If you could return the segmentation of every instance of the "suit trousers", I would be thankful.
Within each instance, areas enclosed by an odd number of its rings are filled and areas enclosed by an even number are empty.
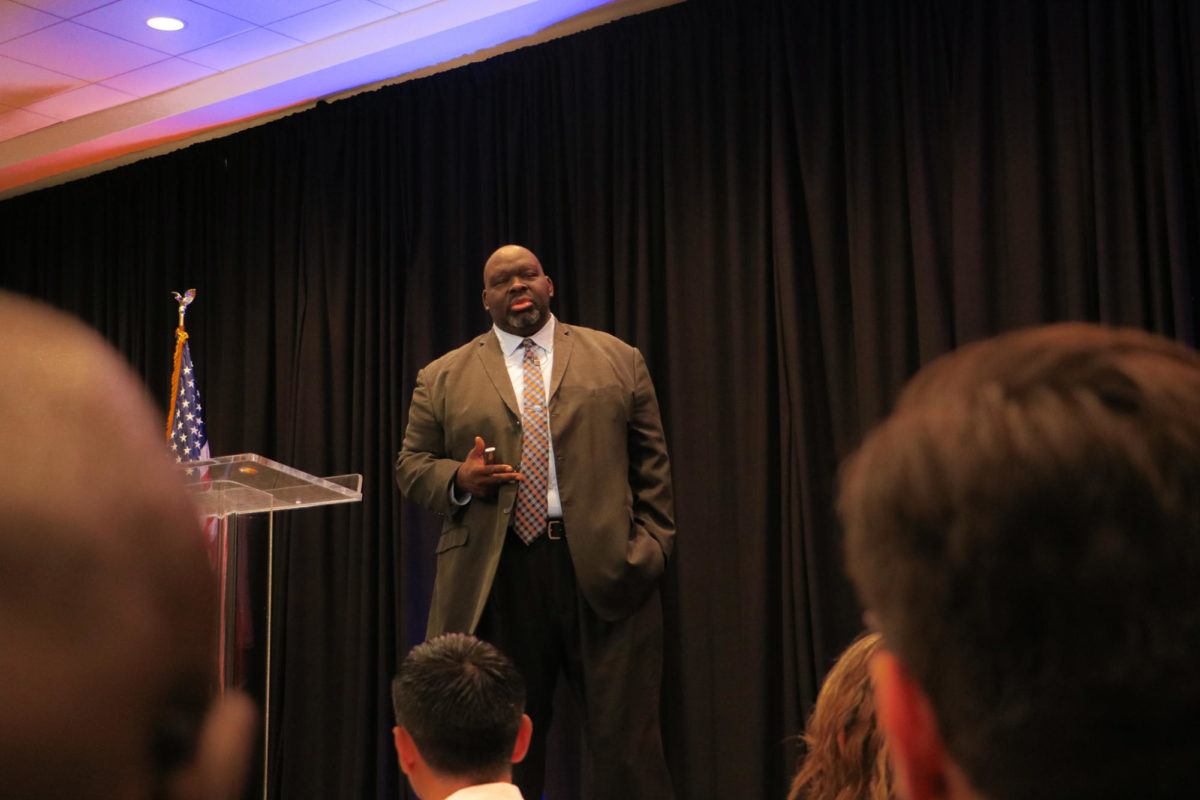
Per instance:
[[[514,766],[514,781],[528,800],[542,798],[545,776],[546,746],[557,681],[561,675],[567,682],[585,728],[590,780],[581,797],[591,800],[671,800],[673,793],[662,746],[660,726],[660,690],[662,667],[662,607],[657,587],[633,614],[613,622],[598,618],[578,589],[566,538],[554,540],[544,534],[527,546],[510,529],[476,634],[500,648],[512,659],[528,684],[526,710],[533,722],[533,736],[527,759]]]

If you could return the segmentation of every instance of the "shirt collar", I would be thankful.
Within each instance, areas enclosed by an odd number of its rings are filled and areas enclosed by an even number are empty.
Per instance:
[[[512,800],[521,800],[522,796],[517,786],[507,782],[491,783],[465,787],[450,795],[446,800],[455,800],[470,797],[508,798]]]
[[[525,338],[530,338],[548,353],[552,354],[556,321],[555,316],[551,313],[545,325],[533,335],[528,337],[522,337],[503,331],[494,325],[493,330],[499,341],[502,352],[506,357],[511,355],[518,349]]]

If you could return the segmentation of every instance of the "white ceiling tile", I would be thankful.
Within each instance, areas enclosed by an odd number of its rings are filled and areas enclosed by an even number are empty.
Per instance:
[[[83,85],[84,81],[47,69],[5,57],[0,54],[0,74],[3,78],[0,82],[0,103],[13,108],[20,108],[43,99]]]
[[[0,42],[15,38],[56,23],[61,20],[57,17],[8,0],[0,0]]]
[[[373,0],[373,2],[391,9],[398,12],[407,12],[427,5],[431,5],[440,0]]]
[[[178,58],[172,58],[104,80],[102,85],[141,97],[146,97],[214,74],[218,70]]]
[[[312,42],[395,15],[392,10],[365,0],[338,0],[332,3],[272,24],[268,26],[273,30],[306,42]]]
[[[201,47],[251,28],[251,23],[188,0],[118,0],[110,4],[77,17],[72,21],[121,38],[174,55]],[[183,21],[186,27],[177,31],[161,31],[146,26],[146,20],[155,16],[173,17]]]
[[[28,29],[30,16],[11,7],[16,4],[67,19],[112,6],[107,12],[89,15],[92,26],[108,25],[121,9],[142,8],[126,0],[0,0],[0,165],[0,198],[20,191],[20,187],[73,169],[88,159],[99,162],[112,155],[132,152],[154,143],[401,74],[497,44],[514,31],[512,8],[522,31],[541,29],[610,0],[175,0],[175,5],[211,18],[204,9],[234,17],[237,32],[170,57],[171,43],[149,47],[127,40],[145,21],[135,18],[118,37],[66,20],[4,40]],[[422,47],[416,41],[438,30],[494,16],[495,25],[472,25],[461,41]],[[64,117],[87,114],[76,123],[59,126],[51,116],[22,108],[31,104]],[[622,6],[664,5],[678,0],[634,0]],[[243,66],[236,81],[224,80],[219,71]],[[122,104],[105,113],[86,113],[115,104]],[[187,84],[167,101],[164,92]],[[244,26],[269,23],[274,30]]]
[[[164,53],[70,22],[63,22],[0,45],[0,54],[90,81],[98,81],[163,59]]]
[[[58,120],[47,116],[23,110],[6,110],[0,114],[0,141],[12,138],[55,124]]]
[[[329,4],[332,0],[196,0],[202,4],[260,25],[264,25],[305,12],[323,5]]]
[[[90,84],[29,105],[26,110],[63,120],[82,116],[136,99],[133,95],[96,84]]]
[[[78,14],[83,13],[107,4],[113,0],[19,0],[25,5],[30,6],[55,15],[61,18],[69,18]]]
[[[264,28],[256,28],[244,33],[225,39],[203,48],[183,54],[183,58],[223,71],[249,63],[304,45],[306,43]]]

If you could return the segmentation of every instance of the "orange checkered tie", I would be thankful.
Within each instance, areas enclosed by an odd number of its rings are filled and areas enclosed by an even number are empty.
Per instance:
[[[536,351],[537,345],[532,339],[524,339],[522,344],[524,348],[523,369],[524,381],[522,419],[523,443],[520,469],[524,479],[519,485],[515,509],[514,529],[523,542],[530,544],[545,531],[547,516],[548,463],[550,434],[541,366]]]

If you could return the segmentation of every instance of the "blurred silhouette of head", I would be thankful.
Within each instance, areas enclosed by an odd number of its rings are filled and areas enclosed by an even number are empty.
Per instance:
[[[912,798],[981,796],[994,800],[1045,798],[1173,798],[1194,794],[1196,753],[1200,753],[1200,423],[1200,355],[1178,344],[1144,332],[1082,324],[1061,324],[1014,332],[962,348],[920,370],[903,392],[894,411],[844,467],[839,507],[845,530],[849,573],[886,647],[872,662],[879,716],[889,736],[898,782]]]
[[[140,383],[113,349],[77,320],[33,302],[0,291],[0,533],[0,788],[9,797],[196,798],[236,797],[245,769],[253,712],[244,698],[232,696],[214,705],[209,695],[214,594],[199,522],[161,439],[161,425]]]

